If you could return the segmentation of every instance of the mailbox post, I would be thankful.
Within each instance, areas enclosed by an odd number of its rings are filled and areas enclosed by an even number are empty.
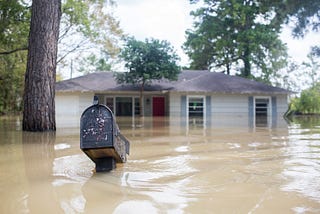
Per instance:
[[[80,147],[83,152],[96,164],[96,171],[99,172],[105,171],[109,171],[116,168],[116,163],[122,163],[126,162],[127,158],[127,154],[129,154],[129,141],[121,134],[112,112],[107,106],[99,104],[98,98],[95,96],[93,105],[89,107],[82,113],[80,121]]]

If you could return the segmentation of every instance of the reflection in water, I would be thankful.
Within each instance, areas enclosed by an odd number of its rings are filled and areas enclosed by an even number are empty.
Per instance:
[[[270,117],[266,116],[256,116],[255,119],[255,126],[258,127],[268,127],[270,123],[270,121],[269,123]]]
[[[28,205],[28,211],[32,213],[38,213],[45,209],[54,209],[58,206],[58,202],[54,199],[54,192],[55,190],[49,182],[53,180],[52,173],[52,164],[55,155],[54,151],[55,137],[55,132],[45,132],[41,133],[37,132],[22,132],[22,143],[24,163],[25,174],[26,180],[26,190],[27,195],[25,203]],[[48,182],[42,182],[44,181],[50,181]],[[41,200],[41,203],[38,202]]]
[[[188,155],[180,155],[173,157],[165,157],[156,160],[137,163],[141,165],[140,169],[145,169],[142,171],[137,170],[125,172],[121,180],[122,186],[132,189],[143,197],[147,196],[149,201],[153,201],[153,207],[159,210],[166,210],[175,213],[180,212],[187,206],[189,202],[196,200],[192,196],[192,194],[196,193],[196,188],[192,187],[192,177],[197,170],[189,166],[189,162],[195,157]],[[153,169],[148,172],[144,171],[147,169]],[[184,196],[188,195],[188,197]]]
[[[300,125],[293,125],[289,131],[289,140],[288,144],[291,145],[286,149],[286,153],[291,158],[285,161],[286,168],[284,170],[283,175],[288,179],[288,183],[283,186],[283,190],[288,191],[295,191],[300,193],[320,202],[320,127],[318,122],[318,126],[314,127],[306,128],[301,128]]]
[[[150,119],[146,117],[143,127],[131,126],[131,120],[120,119],[119,125],[122,132],[131,142],[131,153],[127,162],[108,173],[94,173],[94,163],[86,157],[79,148],[79,129],[65,129],[56,132],[38,133],[22,132],[16,119],[0,119],[0,188],[2,192],[0,196],[0,213],[161,213],[320,213],[320,157],[320,121],[304,122],[294,121],[290,125],[276,128],[266,127],[253,128],[235,125],[238,121],[227,127],[232,122],[223,120],[223,126],[219,127],[215,121],[209,126],[198,126],[197,122],[187,127],[185,123],[180,126],[180,121],[173,123],[165,118]]]

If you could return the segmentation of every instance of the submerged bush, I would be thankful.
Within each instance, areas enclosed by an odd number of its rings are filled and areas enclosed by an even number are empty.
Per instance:
[[[295,98],[291,101],[289,109],[289,112],[295,114],[320,114],[320,82],[308,89],[302,91],[300,96],[299,98]]]

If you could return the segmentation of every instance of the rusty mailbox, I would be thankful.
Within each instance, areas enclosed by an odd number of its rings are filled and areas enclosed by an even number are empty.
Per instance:
[[[116,163],[122,163],[126,162],[127,158],[127,154],[129,154],[129,141],[121,134],[112,112],[107,106],[99,104],[97,97],[95,95],[94,100],[94,104],[86,109],[82,114],[80,121],[80,147],[83,152],[96,164],[96,172],[109,171],[116,168]]]

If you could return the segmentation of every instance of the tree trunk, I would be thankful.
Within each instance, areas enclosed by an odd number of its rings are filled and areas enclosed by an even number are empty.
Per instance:
[[[242,74],[242,76],[247,78],[251,76],[251,72],[250,55],[251,54],[250,50],[248,46],[250,45],[248,43],[247,46],[245,49],[244,55],[243,58],[244,66]]]
[[[140,117],[144,117],[144,101],[143,97],[144,91],[144,85],[146,84],[142,83],[140,87],[140,99],[139,97],[140,103],[140,110],[139,108],[140,113]]]
[[[33,0],[32,5],[32,14],[30,28],[27,65],[25,77],[24,104],[23,117],[23,130],[30,131],[39,131],[54,130],[56,129],[55,118],[55,83],[56,69],[57,51],[59,31],[59,27],[61,15],[61,0]]]

